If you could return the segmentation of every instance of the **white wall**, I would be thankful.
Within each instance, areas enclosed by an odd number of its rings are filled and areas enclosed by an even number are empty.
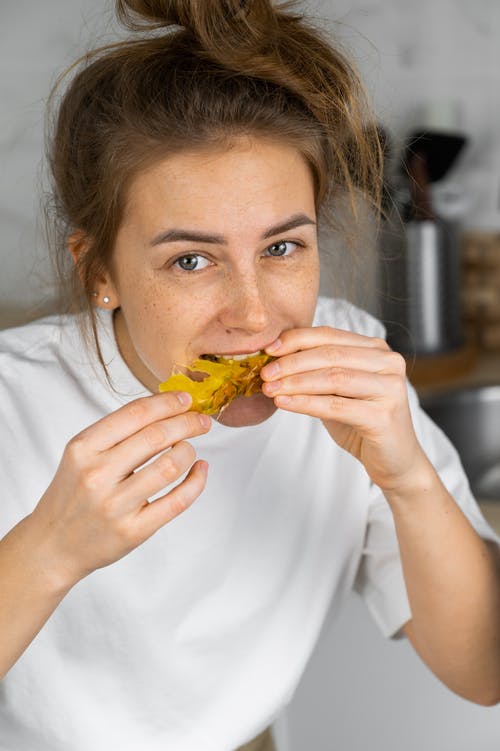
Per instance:
[[[355,53],[382,122],[389,127],[398,141],[412,124],[414,109],[424,102],[455,101],[461,106],[460,124],[471,141],[451,179],[464,193],[469,203],[463,219],[468,226],[482,227],[497,218],[491,197],[500,187],[500,0],[309,0],[308,5],[317,14],[342,21],[337,33]],[[291,706],[278,725],[280,751],[496,751],[500,748],[500,708],[478,708],[447,692],[419,662],[405,642],[394,643],[382,640],[360,602],[353,597],[337,624],[328,619],[319,645]],[[112,6],[102,0],[1,0],[0,13],[0,326],[31,318],[51,307],[53,295],[43,238],[36,221],[44,103],[56,75],[92,40],[107,31],[108,21],[101,11]]]
[[[381,636],[358,596],[352,595],[338,620],[328,617],[316,649],[293,699],[277,726],[277,737],[280,742],[279,751],[497,751],[500,747],[500,707],[481,707],[458,697],[443,686],[428,670],[405,640],[388,640]]]
[[[51,271],[47,256],[40,205],[40,184],[42,175],[43,129],[46,100],[58,74],[85,50],[88,38],[94,39],[105,30],[108,22],[102,10],[111,6],[101,0],[19,0],[14,2],[0,0],[0,307],[0,327],[35,317],[51,307],[54,296]]]

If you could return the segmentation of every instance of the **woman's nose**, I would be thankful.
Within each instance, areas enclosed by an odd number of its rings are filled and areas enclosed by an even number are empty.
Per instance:
[[[258,283],[257,279],[245,277],[231,280],[231,289],[226,291],[221,321],[227,328],[236,329],[250,333],[257,333],[264,330],[268,327],[270,319],[267,298],[265,292]]]

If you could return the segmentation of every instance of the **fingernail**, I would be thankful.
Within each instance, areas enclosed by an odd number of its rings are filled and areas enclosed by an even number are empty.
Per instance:
[[[210,427],[211,423],[211,419],[208,415],[202,414],[201,413],[198,415],[201,426],[205,429],[207,429]]]
[[[278,391],[281,386],[281,382],[279,381],[274,381],[269,383],[269,382],[265,384],[265,389],[266,393],[273,393],[277,391]]]
[[[286,395],[282,395],[280,396],[276,396],[275,399],[278,406],[283,404],[283,406],[289,404],[292,400],[290,396]]]
[[[268,378],[274,378],[280,371],[280,365],[276,362],[272,362],[265,367],[265,377]]]
[[[178,392],[176,395],[180,403],[184,406],[188,406],[191,402],[192,400],[190,394],[186,392]]]
[[[278,338],[273,342],[266,347],[264,351],[271,353],[277,351],[281,347],[282,343],[280,339]]]

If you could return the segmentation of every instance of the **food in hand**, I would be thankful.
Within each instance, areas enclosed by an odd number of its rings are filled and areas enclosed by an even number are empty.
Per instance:
[[[261,391],[262,381],[260,377],[260,371],[269,362],[276,358],[263,352],[259,352],[240,359],[223,357],[212,355],[206,355],[192,362],[189,366],[182,368],[176,366],[176,372],[159,385],[159,390],[163,392],[175,390],[188,392],[192,397],[192,405],[191,409],[209,415],[220,413],[238,396],[250,396]]]

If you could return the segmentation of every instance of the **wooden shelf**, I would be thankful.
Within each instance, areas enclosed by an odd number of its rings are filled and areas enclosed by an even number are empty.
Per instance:
[[[407,371],[409,379],[416,389],[420,396],[448,390],[452,388],[475,386],[498,382],[500,385],[500,352],[485,352],[476,350],[472,345],[452,353],[439,355],[438,356],[407,360]]]

